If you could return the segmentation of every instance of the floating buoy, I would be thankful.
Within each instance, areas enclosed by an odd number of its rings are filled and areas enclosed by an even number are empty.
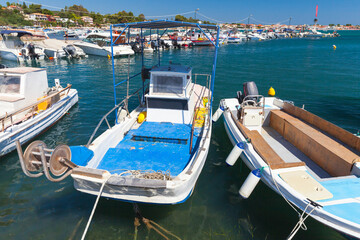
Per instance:
[[[141,123],[145,120],[147,113],[146,111],[142,112],[141,112],[138,117],[137,120],[138,123]]]
[[[53,57],[49,57],[49,60],[53,60],[55,58]]]
[[[231,166],[233,166],[237,160],[240,156],[244,149],[244,142],[239,142],[234,146],[232,150],[228,156],[226,160],[226,163]]]
[[[333,45],[333,49],[336,50],[336,45]]]
[[[271,88],[268,90],[268,95],[272,97],[275,96],[275,91],[273,87],[269,87]]]
[[[224,110],[224,108],[221,103],[220,103],[219,107],[215,113],[213,114],[212,121],[215,122],[219,119],[222,114]]]
[[[241,187],[239,191],[240,196],[245,199],[246,199],[249,197],[256,186],[261,178],[261,171],[260,169],[256,169],[252,171],[251,171],[245,181]]]
[[[111,59],[111,56],[109,54],[107,55],[108,59]]]

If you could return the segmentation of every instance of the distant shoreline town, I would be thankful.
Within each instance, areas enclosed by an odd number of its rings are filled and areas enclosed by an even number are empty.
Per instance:
[[[81,5],[75,5],[68,7],[67,6],[59,11],[52,11],[44,8],[39,4],[30,4],[28,7],[25,3],[21,4],[7,2],[6,6],[0,6],[0,26],[12,26],[16,27],[25,26],[54,27],[96,27],[107,28],[110,24],[130,22],[140,22],[150,20],[145,18],[144,14],[140,14],[136,16],[131,12],[121,11],[114,14],[102,14],[89,11]],[[270,24],[266,25],[262,24],[244,23],[222,23],[221,27],[229,28],[248,29],[257,29],[288,28],[296,30],[300,30],[309,26],[308,24],[297,25],[283,24]],[[346,25],[336,24],[332,24],[324,25],[316,24],[317,29],[326,31],[349,30],[360,30],[360,25],[344,24]],[[181,15],[177,15],[168,20],[192,22],[212,23],[191,17],[187,18]]]

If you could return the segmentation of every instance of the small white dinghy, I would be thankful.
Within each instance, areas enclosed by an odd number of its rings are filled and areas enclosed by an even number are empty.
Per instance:
[[[216,40],[214,62],[212,66],[212,74],[194,74],[191,67],[176,64],[160,65],[160,58],[157,65],[147,69],[143,64],[141,73],[131,76],[129,70],[127,79],[117,82],[114,75],[113,82],[115,101],[115,107],[103,117],[85,146],[71,146],[61,145],[53,150],[47,149],[45,143],[37,141],[28,146],[24,155],[19,145],[18,152],[25,175],[36,177],[44,173],[50,181],[60,181],[70,175],[74,180],[74,185],[77,190],[94,195],[136,203],[169,204],[176,204],[184,202],[192,193],[196,182],[203,168],[209,149],[212,125],[211,116],[212,94],[214,86],[217,50],[219,45]],[[219,26],[169,21],[163,21],[145,22],[113,25],[112,27],[120,27],[124,30],[119,36],[125,31],[130,32],[130,28],[153,29],[164,29],[182,26],[191,27],[207,28],[219,31]],[[123,83],[127,83],[127,93],[129,89],[129,80],[141,75],[143,87],[131,94],[126,96],[122,102],[116,104],[116,87]],[[101,124],[106,122],[109,129],[92,141]],[[139,106],[131,111],[129,105],[133,96],[139,100]],[[116,113],[115,125],[111,126],[108,120],[110,113]],[[118,39],[112,38],[111,46],[115,45]],[[34,174],[37,169],[42,172]],[[115,65],[112,60],[114,74]]]
[[[264,97],[260,95],[254,82],[244,83],[244,94],[238,91],[238,97],[221,100],[219,109],[212,119],[217,120],[223,111],[225,129],[234,147],[226,161],[229,165],[233,165],[239,156],[252,171],[244,183],[239,192],[242,197],[247,198],[255,187],[260,178],[267,185],[277,193],[283,196],[288,203],[295,206],[303,212],[299,222],[289,236],[288,240],[292,238],[300,228],[308,215],[342,233],[360,239],[360,138],[341,128],[301,108],[295,107],[293,103],[281,100],[274,97]]]
[[[78,101],[78,95],[76,89],[71,89],[71,84],[64,88],[61,87],[59,80],[55,80],[55,86],[51,88],[48,87],[48,82],[46,70],[41,68],[19,67],[17,68],[8,68],[0,69],[0,156],[4,155],[15,149],[15,141],[19,140],[23,144],[30,140],[53,125],[56,122]]]

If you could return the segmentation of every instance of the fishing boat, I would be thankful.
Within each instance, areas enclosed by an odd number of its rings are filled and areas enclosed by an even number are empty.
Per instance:
[[[78,100],[77,91],[69,85],[65,88],[61,87],[59,80],[55,79],[55,86],[51,88],[48,87],[48,82],[46,70],[41,68],[20,67],[16,68],[6,68],[0,69],[0,156],[7,154],[16,148],[15,143],[17,141],[24,144],[46,130],[59,120]]]
[[[86,54],[100,56],[108,57],[112,55],[116,57],[123,56],[133,55],[134,51],[132,50],[130,45],[125,44],[125,39],[123,36],[119,37],[119,35],[106,32],[101,33],[91,33],[86,36],[82,41],[74,42],[74,46],[81,48]],[[117,39],[116,45],[112,43],[112,37]]]
[[[260,96],[254,82],[245,82],[243,86],[243,92],[238,92],[236,98],[221,99],[220,106],[212,118],[216,121],[223,112],[226,133],[234,146],[226,161],[229,165],[233,165],[239,157],[252,171],[241,187],[239,193],[244,198],[248,198],[260,179],[269,187],[284,198],[295,210],[300,209],[302,213],[298,223],[287,239],[291,239],[302,226],[308,216],[348,236],[360,238],[360,190],[360,138],[349,132],[301,108],[297,107],[291,102],[275,98],[273,89],[269,89],[269,97]]]
[[[28,176],[37,177],[43,174],[51,181],[60,181],[70,175],[74,181],[74,186],[78,191],[103,197],[135,203],[170,204],[180,204],[190,197],[204,165],[209,150],[212,126],[211,113],[217,54],[219,43],[210,40],[210,36],[204,35],[215,45],[215,54],[211,74],[195,74],[192,67],[171,63],[163,65],[160,60],[160,53],[157,65],[147,69],[143,64],[141,73],[132,75],[128,71],[128,77],[120,81],[115,75],[114,53],[112,55],[113,81],[115,105],[101,120],[87,143],[82,146],[73,146],[61,145],[52,150],[47,148],[44,142],[36,141],[28,146],[24,154],[18,145],[18,152],[23,171]],[[122,32],[114,38],[110,36],[112,54],[120,36],[133,28],[141,29],[141,37],[144,30],[149,29],[163,31],[162,36],[169,28],[188,27],[195,27],[215,30],[219,33],[219,27],[211,25],[161,20],[157,21],[111,25],[111,35],[114,28],[122,28]],[[128,93],[130,80],[137,77],[141,79],[142,86],[132,94],[127,94],[124,100],[117,102],[116,88],[125,82]],[[93,140],[103,122],[109,128]],[[132,110],[130,104],[133,98],[139,100],[139,105]],[[111,126],[108,119],[114,115],[115,124]],[[144,37],[140,38],[142,46]],[[144,64],[143,53],[141,63]]]
[[[0,57],[3,59],[11,60],[20,62],[29,61],[43,60],[45,55],[42,48],[31,43],[26,44],[22,41],[21,37],[26,36],[30,36],[34,35],[30,32],[21,30],[1,30],[0,33],[1,38],[0,43]]]

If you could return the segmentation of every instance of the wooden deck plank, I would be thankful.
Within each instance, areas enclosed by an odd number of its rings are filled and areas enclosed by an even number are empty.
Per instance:
[[[360,160],[358,155],[357,155],[333,139],[313,127],[307,123],[283,111],[277,110],[272,110],[271,114],[277,116],[270,119],[273,121],[282,121],[284,127],[281,133],[284,138],[300,150],[317,164],[331,175],[334,176],[345,176],[350,174],[351,168],[353,163]],[[270,123],[270,126],[276,126],[280,124]]]
[[[320,117],[313,114],[301,108],[295,106],[289,103],[285,102],[283,108],[285,112],[294,116],[316,127],[329,134],[337,139],[341,141],[350,147],[360,152],[360,138],[349,132],[325,120]]]
[[[272,170],[273,169],[288,168],[292,167],[305,166],[305,162],[285,162],[271,147],[261,135],[258,131],[254,130],[252,131],[251,132],[251,144],[252,142],[254,148],[259,155],[265,160]]]

